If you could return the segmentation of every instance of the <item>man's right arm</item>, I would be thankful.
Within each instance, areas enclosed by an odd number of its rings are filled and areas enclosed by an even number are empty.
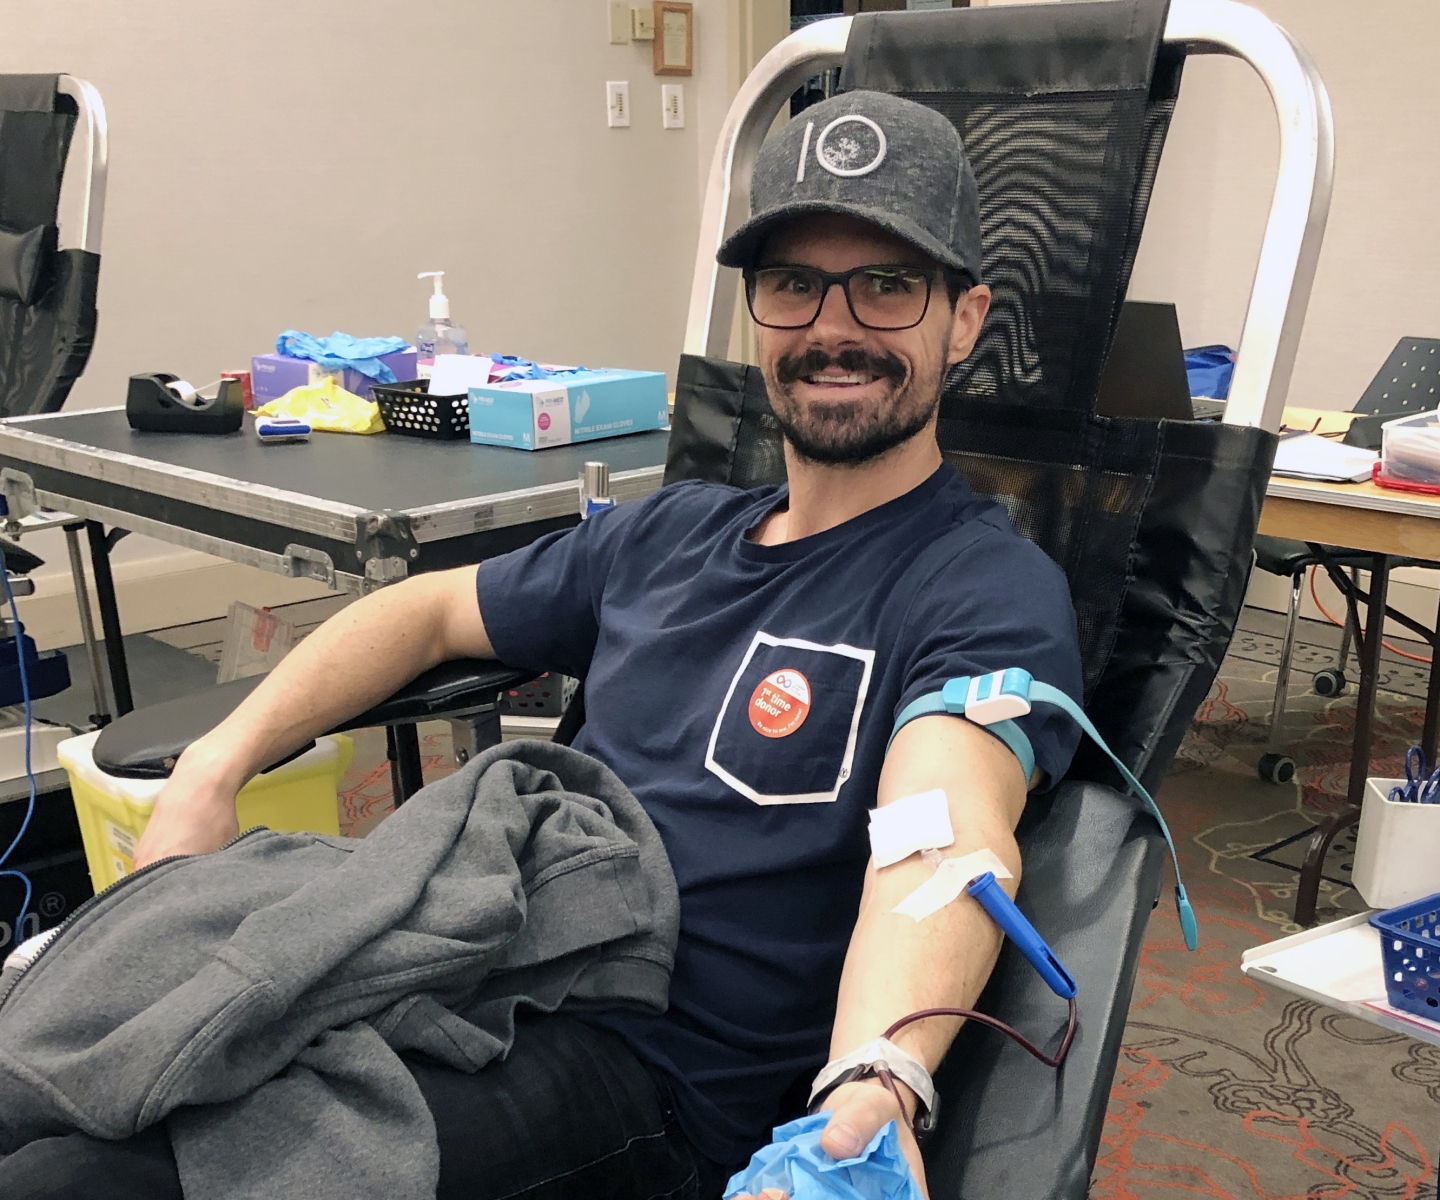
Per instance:
[[[345,608],[302,641],[220,725],[190,746],[178,760],[134,855],[137,867],[171,855],[205,853],[218,848],[239,833],[234,803],[238,792],[253,775],[388,696],[430,667],[454,658],[494,658],[477,602],[474,567],[420,576],[378,591]]]

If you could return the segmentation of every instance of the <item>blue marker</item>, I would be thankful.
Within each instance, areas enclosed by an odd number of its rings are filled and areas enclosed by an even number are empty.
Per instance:
[[[976,898],[995,922],[1016,945],[1057,995],[1068,1001],[1076,995],[1077,986],[1073,979],[1028,920],[999,885],[993,873],[987,871],[972,881],[967,887],[968,894]]]

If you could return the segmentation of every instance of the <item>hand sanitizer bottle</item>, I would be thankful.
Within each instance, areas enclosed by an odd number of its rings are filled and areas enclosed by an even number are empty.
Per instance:
[[[429,301],[429,320],[419,327],[416,339],[418,379],[432,378],[435,356],[445,354],[468,354],[468,345],[465,330],[451,323],[449,302],[442,289],[444,271],[422,272],[416,277],[422,279],[429,277],[434,278],[434,291]]]

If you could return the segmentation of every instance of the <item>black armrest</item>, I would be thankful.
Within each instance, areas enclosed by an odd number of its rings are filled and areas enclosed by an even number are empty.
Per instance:
[[[939,1127],[924,1149],[932,1197],[939,1200],[986,1196],[1045,1197],[1049,1200],[1085,1200],[1099,1142],[1146,926],[1159,889],[1165,847],[1155,822],[1135,801],[1097,783],[1062,782],[1045,812],[1027,813],[1018,834],[1026,865],[1017,901],[1078,983],[1078,1033],[1060,1072],[1038,1062],[1002,1034],[973,1023],[963,1027],[935,1078],[941,1099]],[[1049,1052],[1056,1050],[1066,1021],[1066,1003],[1053,993],[1008,941],[977,1008],[1007,1022]]]
[[[180,754],[193,742],[225,719],[264,678],[263,674],[226,683],[189,696],[134,711],[107,726],[96,741],[93,754],[96,766],[109,774],[132,778],[167,778]],[[422,721],[494,702],[499,693],[537,677],[535,672],[510,668],[487,660],[457,660],[434,667],[384,701],[338,728],[347,729]]]

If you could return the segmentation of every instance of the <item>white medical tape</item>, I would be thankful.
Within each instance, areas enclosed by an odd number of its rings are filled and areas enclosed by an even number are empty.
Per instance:
[[[900,861],[919,851],[950,846],[954,840],[947,798],[943,789],[935,789],[901,798],[871,810],[869,831],[874,865],[879,869]]]
[[[808,1103],[813,1104],[817,1096],[847,1072],[857,1066],[872,1064],[884,1064],[893,1076],[911,1089],[928,1111],[934,1110],[935,1088],[929,1072],[922,1064],[893,1042],[883,1038],[879,1038],[827,1064],[815,1078]]]
[[[997,879],[1009,879],[1014,877],[994,852],[987,848],[962,856],[944,858],[932,876],[897,904],[891,911],[920,921],[957,899],[969,883],[987,871],[993,872]]]
[[[187,404],[194,404],[199,390],[186,380],[177,380],[166,383],[166,387],[174,393],[178,399]]]

